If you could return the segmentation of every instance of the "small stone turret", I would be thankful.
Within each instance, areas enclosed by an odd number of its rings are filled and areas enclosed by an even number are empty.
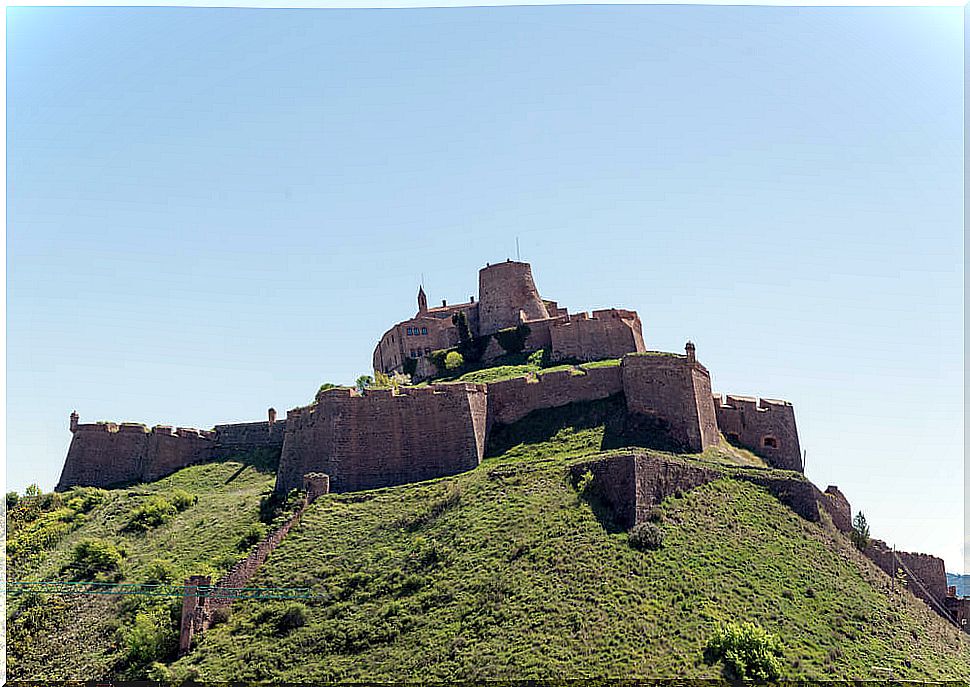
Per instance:
[[[268,428],[271,433],[275,424],[277,416],[277,412],[275,408],[271,407],[268,410]]]
[[[696,362],[696,350],[695,345],[689,339],[686,343],[685,348],[686,355],[688,362],[692,363]]]
[[[75,433],[77,430],[79,422],[79,415],[75,409],[70,416],[70,429],[71,433]]]
[[[418,296],[417,294],[418,309],[419,313],[426,313],[428,310],[427,297],[423,289],[423,284],[419,287]]]

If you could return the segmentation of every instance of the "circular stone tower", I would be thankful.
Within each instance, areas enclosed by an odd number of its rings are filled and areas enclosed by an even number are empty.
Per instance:
[[[534,283],[530,265],[523,262],[514,262],[511,260],[482,268],[479,273],[479,333],[483,335],[493,333],[501,329],[517,326],[520,322],[520,312],[526,320],[546,319],[548,314]]]

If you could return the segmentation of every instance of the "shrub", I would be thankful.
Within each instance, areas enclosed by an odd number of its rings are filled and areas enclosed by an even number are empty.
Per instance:
[[[628,534],[628,540],[631,546],[640,550],[654,550],[662,547],[663,537],[663,532],[657,525],[651,522],[642,522],[633,527]]]
[[[706,658],[709,663],[721,661],[729,678],[767,680],[777,679],[780,674],[780,663],[779,658],[782,654],[779,640],[762,628],[749,622],[739,624],[731,622],[716,628],[707,643],[705,651]]]
[[[170,561],[159,559],[155,559],[146,566],[144,576],[144,584],[169,584],[175,582],[179,577],[179,573],[176,567]]]
[[[404,358],[403,366],[403,370],[405,375],[412,377],[416,374],[417,366],[417,358]]]
[[[869,528],[865,517],[862,511],[859,511],[853,520],[852,525],[851,540],[857,549],[864,552],[868,547],[870,536]]]
[[[171,520],[178,512],[177,507],[161,495],[152,495],[143,504],[133,510],[128,525],[129,529],[143,531],[157,527]]]
[[[454,371],[460,368],[464,365],[464,359],[462,355],[456,351],[450,351],[445,357],[445,369],[448,371]]]
[[[306,625],[307,619],[306,607],[300,603],[289,603],[281,612],[276,622],[277,634],[285,634],[292,630]]]
[[[542,348],[531,353],[528,357],[528,363],[539,367],[548,367],[551,361],[551,353],[549,348]]]
[[[495,338],[503,349],[510,354],[517,354],[524,350],[527,338],[531,332],[530,328],[525,324],[521,324],[516,327],[502,329],[495,333]]]
[[[71,490],[68,494],[67,507],[78,513],[87,513],[96,506],[103,502],[107,495],[107,490],[94,487],[81,487]]]
[[[445,370],[445,360],[448,353],[452,352],[456,349],[439,349],[433,351],[427,356],[430,362],[435,366],[438,375],[444,374]]]
[[[221,606],[212,610],[210,614],[210,626],[214,626],[228,622],[231,615],[231,608],[226,606]]]
[[[338,388],[339,385],[327,382],[329,383],[323,383],[319,388],[317,394],[334,388]]]
[[[374,379],[368,375],[360,375],[355,381],[355,387],[359,392],[363,392],[366,388],[374,383]]]
[[[20,499],[20,495],[15,491],[10,491],[6,493],[6,507],[8,511],[14,508],[18,503]]]
[[[239,541],[236,548],[241,551],[245,551],[249,549],[265,537],[267,529],[265,525],[261,523],[253,523]]]
[[[74,549],[69,567],[73,569],[76,577],[83,579],[91,579],[99,574],[119,572],[124,555],[123,551],[110,542],[99,539],[85,539],[77,544]]]
[[[198,496],[182,489],[177,488],[170,492],[169,498],[172,505],[180,512],[185,510],[195,504],[198,500]]]
[[[585,494],[591,486],[594,480],[594,475],[590,470],[586,470],[578,479],[575,486],[576,490],[581,494]]]
[[[126,650],[126,658],[130,664],[142,665],[157,661],[170,655],[176,648],[177,636],[171,617],[171,613],[167,607],[161,606],[136,614],[131,627],[122,629],[121,634]]]

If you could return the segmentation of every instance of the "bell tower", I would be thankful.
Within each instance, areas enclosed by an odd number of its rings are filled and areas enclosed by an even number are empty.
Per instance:
[[[425,313],[428,311],[427,298],[422,286],[419,286],[419,289],[417,297],[418,305],[418,309],[419,313]]]

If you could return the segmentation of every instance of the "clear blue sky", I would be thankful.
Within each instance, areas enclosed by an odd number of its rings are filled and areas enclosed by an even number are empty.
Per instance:
[[[348,382],[368,370],[373,346],[387,326],[412,314],[421,273],[431,301],[465,299],[476,291],[478,267],[513,255],[516,236],[543,293],[575,311],[613,305],[638,309],[649,347],[677,351],[691,337],[718,390],[792,400],[810,476],[818,485],[837,484],[868,515],[873,534],[905,548],[942,555],[953,573],[963,569],[963,362],[962,9],[901,9],[576,6],[433,10],[9,9],[7,14],[8,488],[54,487],[69,442],[68,415],[76,407],[84,422],[108,419],[209,427],[217,422],[262,419],[270,404],[282,410],[308,402],[322,381]]]

